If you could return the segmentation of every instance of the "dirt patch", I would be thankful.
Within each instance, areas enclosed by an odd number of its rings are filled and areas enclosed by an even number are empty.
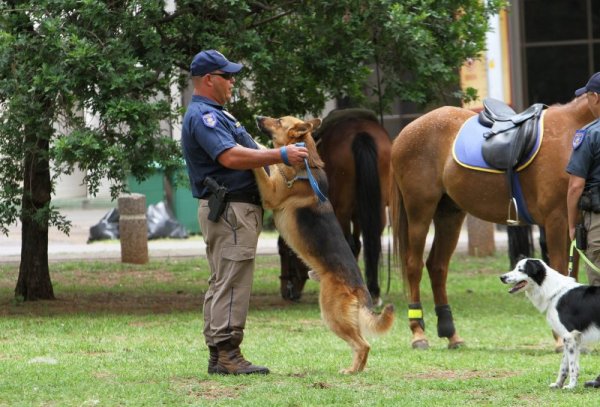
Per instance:
[[[178,392],[186,394],[189,397],[196,399],[210,400],[231,399],[237,399],[244,386],[240,385],[228,385],[209,380],[201,381],[191,378],[177,378],[172,381],[172,387]]]
[[[135,315],[158,314],[185,312],[201,312],[205,294],[196,292],[186,292],[178,290],[173,292],[153,292],[141,293],[121,292],[117,293],[113,292],[76,294],[78,293],[59,294],[55,300],[48,300],[29,302],[18,302],[13,299],[6,299],[0,302],[0,316],[18,315],[39,316],[47,316],[67,314],[130,314]],[[250,303],[250,310],[281,308],[288,308],[294,304],[281,298],[280,294],[253,294]],[[313,295],[302,301],[303,304],[316,302],[316,296]],[[315,322],[309,320],[310,325]]]
[[[520,372],[515,371],[497,370],[471,370],[467,371],[463,370],[437,370],[433,369],[425,372],[414,373],[403,375],[404,378],[411,380],[465,380],[477,378],[484,379],[498,379],[520,375]]]
[[[312,387],[316,389],[328,389],[332,387],[332,386],[324,382],[316,382],[312,384]]]
[[[62,314],[97,313],[136,314],[157,314],[200,310],[203,302],[203,296],[190,293],[152,293],[142,294],[105,292],[107,293],[83,294],[60,294],[56,300],[49,300],[18,303],[11,299],[0,304],[0,315],[30,315],[49,316]]]
[[[106,272],[91,272],[84,270],[75,270],[67,272],[53,274],[52,277],[53,284],[57,285],[61,284],[66,285],[70,285],[75,281],[80,286],[88,286],[117,287],[121,285],[132,285],[132,282],[138,282],[143,283],[147,282],[158,283],[169,283],[175,281],[174,273],[163,270],[146,270],[124,269],[123,270]]]

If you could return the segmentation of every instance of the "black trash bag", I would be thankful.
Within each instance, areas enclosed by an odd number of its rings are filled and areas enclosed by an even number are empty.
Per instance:
[[[88,243],[98,240],[115,239],[119,239],[119,213],[117,208],[113,208],[103,216],[99,222],[95,225],[90,228],[90,234],[88,239]]]
[[[146,213],[148,230],[148,239],[165,238],[188,238],[189,235],[185,226],[181,225],[172,214],[165,203],[162,201],[154,205],[149,205]]]

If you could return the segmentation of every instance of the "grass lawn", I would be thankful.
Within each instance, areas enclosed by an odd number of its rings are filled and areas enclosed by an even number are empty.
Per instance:
[[[406,316],[407,302],[397,270],[392,273],[390,289],[384,300],[397,306],[397,320],[390,334],[370,340],[372,348],[366,372],[345,377],[337,372],[351,363],[350,347],[326,329],[319,316],[317,283],[308,281],[300,303],[287,303],[279,297],[279,258],[270,255],[258,258],[254,292],[242,350],[249,360],[269,367],[273,373],[267,376],[236,377],[207,375],[207,350],[202,337],[202,298],[209,274],[205,258],[155,261],[143,266],[125,265],[115,262],[71,262],[51,265],[51,275],[57,300],[28,303],[15,302],[13,295],[18,273],[17,265],[0,265],[0,406],[242,406],[518,406],[598,406],[600,390],[583,389],[583,382],[600,374],[600,359],[596,348],[581,357],[580,385],[573,392],[548,389],[558,370],[561,356],[553,352],[553,339],[544,319],[522,295],[510,296],[497,277],[509,267],[506,253],[490,258],[471,258],[457,254],[452,261],[448,289],[457,328],[467,345],[459,350],[446,350],[447,341],[437,337],[430,284],[425,272],[422,283],[422,299],[431,348],[426,351],[412,350]]]

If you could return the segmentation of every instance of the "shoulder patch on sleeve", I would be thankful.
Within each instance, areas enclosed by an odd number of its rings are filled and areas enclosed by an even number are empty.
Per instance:
[[[202,115],[202,118],[203,122],[207,127],[212,128],[216,127],[217,121],[216,115],[212,112],[207,112]]]
[[[587,130],[588,129],[581,129],[576,131],[575,135],[572,142],[573,148],[575,151],[582,144],[586,134]]]

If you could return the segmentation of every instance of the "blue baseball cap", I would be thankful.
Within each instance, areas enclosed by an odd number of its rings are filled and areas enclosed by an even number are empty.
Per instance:
[[[190,71],[192,76],[202,76],[207,74],[216,70],[220,70],[226,73],[237,73],[243,68],[242,64],[230,62],[223,54],[215,50],[204,50],[194,56],[193,60],[190,66]]]
[[[583,94],[584,93],[591,92],[595,92],[600,94],[600,72],[597,72],[591,76],[589,80],[585,86],[576,90],[575,92],[575,96],[579,96]]]

